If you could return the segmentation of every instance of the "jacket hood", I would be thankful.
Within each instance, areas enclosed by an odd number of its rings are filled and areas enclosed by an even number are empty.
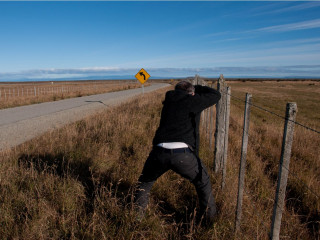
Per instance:
[[[182,90],[176,89],[178,90],[172,90],[167,92],[166,95],[164,102],[177,102],[182,100],[183,99],[188,98],[186,97],[191,96],[188,93]]]

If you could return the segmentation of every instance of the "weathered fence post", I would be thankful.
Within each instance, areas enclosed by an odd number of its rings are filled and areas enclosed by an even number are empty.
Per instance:
[[[211,108],[212,107],[210,107],[206,109],[207,113],[207,123],[206,128],[207,138],[209,141],[210,143],[210,133],[211,135],[210,131],[210,127],[212,123]]]
[[[225,86],[226,86],[224,78],[222,74],[221,74],[219,79],[218,80],[217,89],[221,94],[221,98],[219,102],[217,103],[216,108],[216,121],[215,138],[214,159],[214,169],[216,173],[221,169],[222,164],[224,155],[223,150],[224,152],[224,147],[225,125],[225,96],[226,98],[225,90]]]
[[[193,85],[202,85],[202,86],[206,83],[202,80],[204,79],[200,79],[200,76],[196,74],[194,80],[192,82]],[[202,111],[201,114],[201,118],[200,116],[202,128],[205,129],[206,119],[205,120],[206,114],[205,116],[205,111]]]
[[[207,107],[204,111],[206,121],[205,124],[205,134],[207,141],[209,138],[209,128],[211,120],[210,115],[210,106],[208,109]],[[203,85],[204,86],[208,86],[208,83],[204,81],[202,82],[204,82]]]
[[[203,123],[204,123],[202,127],[202,128],[204,131],[205,138],[207,139],[207,127],[209,119],[208,118],[207,109],[203,110],[201,114],[201,118],[203,118]],[[206,82],[201,78],[200,77],[199,75],[198,78],[198,84],[200,84],[202,86],[206,86]]]
[[[244,119],[243,134],[242,139],[241,158],[239,174],[238,190],[237,205],[236,213],[235,228],[235,232],[238,232],[240,228],[240,224],[242,212],[242,206],[244,187],[245,170],[246,166],[246,159],[247,151],[249,126],[250,114],[250,109],[251,99],[252,95],[248,93],[246,95],[246,101],[244,115]]]
[[[210,124],[209,128],[210,126],[209,131],[209,144],[210,148],[212,147],[213,139],[212,140],[213,130],[213,120],[214,110],[214,106],[211,106],[209,112],[210,110]],[[213,82],[211,85],[211,88],[213,88]]]
[[[286,113],[283,137],[282,146],[281,157],[280,161],[278,177],[277,190],[274,203],[273,215],[272,220],[271,234],[270,236],[272,240],[279,240],[281,222],[282,214],[284,207],[284,203],[287,183],[289,167],[290,161],[294,130],[294,123],[296,116],[297,111],[297,107],[296,103],[287,103],[286,108]]]
[[[198,79],[197,81],[198,75],[195,75],[195,78],[190,82],[194,85],[197,85],[198,83]]]
[[[226,107],[225,114],[225,127],[224,146],[224,153],[222,167],[222,183],[221,188],[223,189],[225,185],[226,174],[227,164],[228,143],[229,124],[230,112],[230,101],[231,91],[231,87],[227,87],[226,90],[226,99],[225,109]]]

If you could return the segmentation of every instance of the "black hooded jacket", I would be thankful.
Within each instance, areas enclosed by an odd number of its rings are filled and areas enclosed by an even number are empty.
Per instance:
[[[168,91],[165,98],[161,115],[160,125],[156,132],[153,142],[154,146],[160,143],[167,142],[183,142],[192,147],[197,155],[199,150],[199,129],[200,115],[203,110],[217,103],[221,96],[219,92],[209,87],[197,85],[195,87],[195,95],[193,96],[182,90],[176,90]]]

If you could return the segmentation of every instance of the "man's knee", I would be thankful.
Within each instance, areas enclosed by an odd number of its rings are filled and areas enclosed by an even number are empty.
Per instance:
[[[209,187],[210,189],[211,187],[210,178],[206,171],[202,171],[198,173],[196,177],[192,182],[198,190],[199,189],[205,189]]]

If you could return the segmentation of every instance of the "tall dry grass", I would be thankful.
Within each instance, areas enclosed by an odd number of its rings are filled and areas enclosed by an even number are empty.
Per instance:
[[[282,219],[281,232],[281,238],[288,237],[292,239],[319,239],[320,235],[319,227],[320,211],[320,166],[319,157],[320,135],[300,126],[296,125],[292,153],[287,190],[286,205],[286,210]],[[264,218],[261,222],[265,228],[270,229],[272,212],[280,159],[284,119],[278,117],[255,107],[251,107],[249,139],[247,162],[246,189],[248,197],[246,206],[251,208],[249,215],[256,218]],[[245,92],[250,92],[253,96],[253,103],[275,113],[284,116],[287,102],[296,102],[298,106],[297,121],[311,127],[319,130],[320,113],[313,110],[319,108],[320,92],[320,82],[231,82],[232,94],[244,100]],[[240,137],[242,133],[244,103],[235,98],[231,98],[232,103],[231,112],[231,130],[230,138],[233,138],[234,129],[238,133],[231,142],[231,151],[238,149],[237,155],[240,156]],[[257,206],[266,206],[265,210],[260,212],[256,210]],[[238,139],[238,145],[234,147],[235,139]],[[237,160],[234,165],[239,164],[239,158],[235,156]]]
[[[209,170],[218,207],[218,218],[213,228],[204,228],[194,224],[194,214],[197,204],[197,196],[192,184],[172,172],[168,172],[157,181],[153,187],[147,217],[141,222],[137,221],[132,204],[132,194],[136,182],[151,148],[152,139],[160,119],[160,113],[165,90],[155,93],[147,94],[103,113],[49,133],[2,154],[0,164],[0,213],[0,234],[6,239],[198,239],[267,239],[270,228],[278,165],[280,154],[283,122],[268,117],[261,113],[252,112],[247,162],[246,187],[244,199],[241,230],[237,236],[233,234],[240,155],[243,114],[244,104],[232,102],[230,125],[227,177],[225,190],[221,190],[221,176],[212,172],[213,160],[213,150],[202,131],[200,155]],[[281,239],[319,239],[318,219],[311,218],[319,212],[319,199],[315,199],[305,187],[296,183],[296,178],[304,180],[313,191],[318,191],[319,166],[303,169],[300,165],[316,164],[317,151],[314,147],[318,145],[317,139],[296,128],[295,140],[290,169],[296,174],[289,176],[288,197],[281,227]]]

